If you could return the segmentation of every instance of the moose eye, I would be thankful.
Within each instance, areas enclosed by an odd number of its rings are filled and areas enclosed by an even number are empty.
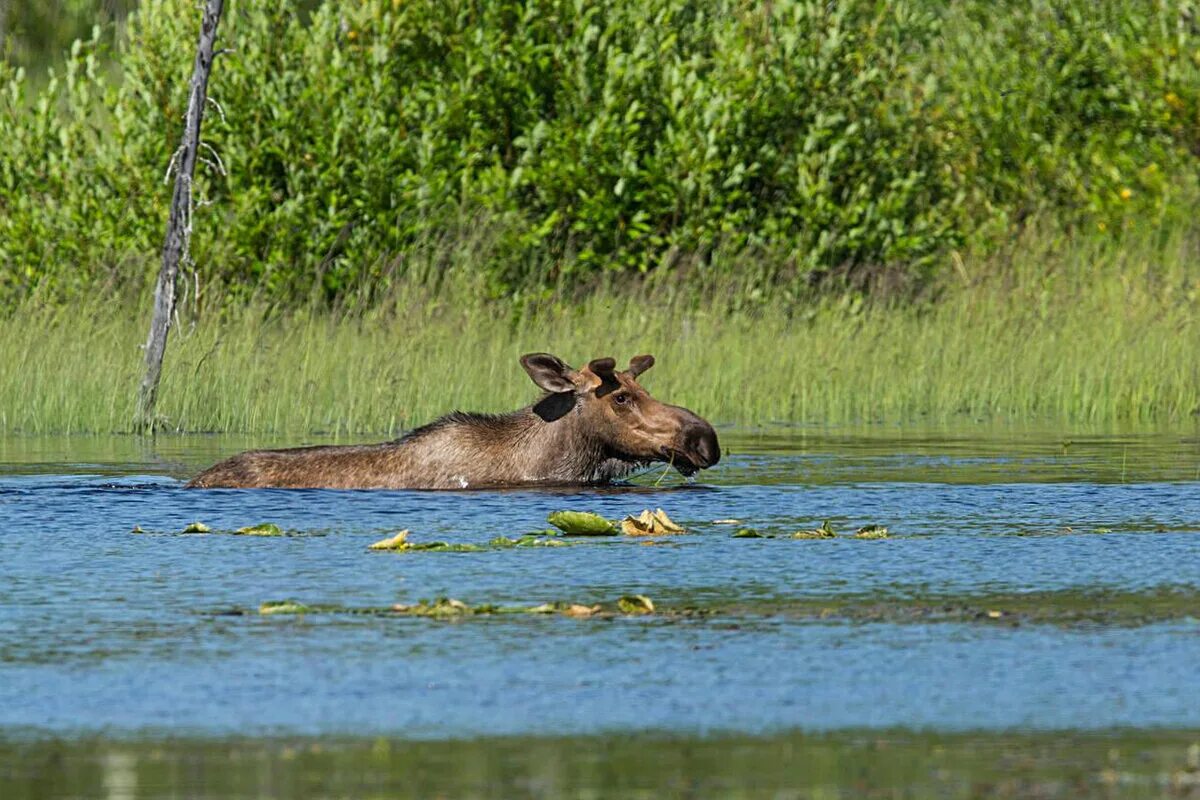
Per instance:
[[[626,405],[630,400],[630,394],[623,392],[614,395],[614,402],[620,405]]]

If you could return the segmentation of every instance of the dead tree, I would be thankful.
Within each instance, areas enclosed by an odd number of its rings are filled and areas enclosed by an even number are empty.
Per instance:
[[[145,351],[145,372],[139,391],[134,428],[139,433],[154,432],[156,425],[155,408],[163,358],[175,305],[177,280],[180,264],[188,252],[192,218],[192,183],[201,140],[200,134],[207,94],[207,86],[214,57],[214,46],[223,0],[206,0],[200,34],[194,63],[182,142],[170,161],[168,172],[175,171],[175,181],[160,269],[154,296],[154,310]]]

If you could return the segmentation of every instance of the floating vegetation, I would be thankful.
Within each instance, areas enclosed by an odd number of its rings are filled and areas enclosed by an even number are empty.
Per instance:
[[[480,545],[439,541],[420,543],[408,542],[410,531],[406,529],[391,537],[381,540],[369,545],[368,549],[380,551],[425,551],[448,552],[480,552],[488,549]]]
[[[732,538],[743,539],[754,539],[771,538],[752,528],[740,528],[733,533]]]
[[[368,549],[375,550],[399,550],[410,549],[411,545],[406,542],[410,532],[407,528],[390,537],[371,544]]]
[[[464,552],[484,552],[487,548],[480,545],[465,543],[455,543],[439,541],[424,543],[414,543],[403,549],[414,551],[453,552],[459,553]]]
[[[888,528],[884,526],[875,524],[871,524],[859,528],[854,538],[861,539],[884,539],[889,537]]]
[[[593,616],[601,612],[602,608],[599,604],[590,606],[575,603],[571,603],[567,608],[562,611],[564,615],[577,618]]]
[[[277,524],[269,522],[264,522],[235,529],[215,529],[200,521],[196,521],[186,525],[181,531],[161,531],[147,530],[136,524],[129,532],[136,534],[176,535],[181,534],[213,534],[270,537],[280,537],[292,535],[300,532],[286,531]]]
[[[614,524],[600,515],[588,512],[558,511],[548,515],[548,522],[568,535],[615,535],[619,532]]]
[[[633,615],[651,614],[655,612],[655,607],[651,599],[644,595],[628,595],[620,597],[617,604],[621,612],[626,614]]]
[[[628,515],[621,523],[621,528],[626,535],[637,536],[649,536],[677,534],[686,532],[684,528],[670,519],[663,509],[659,508],[654,511],[646,510],[636,517]]]
[[[1102,525],[1092,527],[1081,525],[1065,525],[1060,527],[1035,529],[1024,528],[1013,531],[1003,531],[998,534],[1003,536],[1036,537],[1083,536],[1100,535],[1143,535],[1189,533],[1200,532],[1200,522],[1191,522],[1168,524],[1151,521],[1146,522],[1134,521],[1110,527]]]
[[[792,535],[792,539],[827,539],[836,538],[837,534],[832,527],[829,521],[825,520],[819,528],[797,532]]]
[[[394,613],[412,616],[435,617],[451,617],[471,615],[477,613],[495,613],[496,606],[482,606],[476,609],[459,600],[452,598],[439,598],[431,602],[423,601],[414,605],[396,604],[390,608]]]
[[[723,618],[742,621],[777,618],[817,622],[841,621],[859,623],[917,624],[942,623],[1017,626],[1026,624],[1064,626],[1092,625],[1137,626],[1177,620],[1200,623],[1200,591],[1167,587],[1143,591],[1081,591],[1073,590],[971,595],[847,595],[824,597],[789,597],[717,601],[701,606],[660,606],[644,595],[630,594],[609,602],[553,601],[530,606],[483,603],[474,605],[449,597],[377,607],[306,604],[293,600],[265,602],[256,611],[262,615],[324,615],[390,617],[421,617],[439,619],[551,616],[587,619],[607,619],[653,615],[657,619],[670,620]],[[224,616],[254,615],[255,611],[223,609],[209,613]]]
[[[260,615],[270,615],[303,614],[308,613],[312,610],[310,607],[298,602],[290,600],[282,601],[269,601],[261,604],[258,611]]]
[[[263,602],[257,611],[261,615],[318,614],[391,617],[399,616],[444,619],[475,617],[534,615],[565,616],[575,618],[613,618],[619,616],[642,616],[656,613],[654,603],[645,595],[629,595],[622,597],[612,605],[557,601],[531,606],[508,606],[486,603],[473,606],[456,598],[442,597],[410,604],[399,603],[385,607],[347,607],[332,605],[308,605],[292,600]],[[695,616],[701,612],[691,608],[672,611],[672,617]],[[220,611],[219,615],[245,615],[242,611]]]
[[[561,547],[570,546],[571,543],[555,538],[545,538],[541,535],[525,534],[518,538],[512,538],[501,536],[496,537],[489,541],[489,547],[500,549],[527,547]]]
[[[268,522],[264,522],[256,525],[239,528],[233,532],[237,535],[260,536],[283,536],[284,532],[278,525]]]
[[[392,536],[369,545],[368,550],[413,552],[420,551],[445,552],[483,552],[489,550],[535,547],[568,547],[571,543],[554,538],[548,538],[533,534],[526,534],[516,538],[500,536],[494,538],[485,545],[439,541],[420,543],[409,541],[410,531],[406,529]]]

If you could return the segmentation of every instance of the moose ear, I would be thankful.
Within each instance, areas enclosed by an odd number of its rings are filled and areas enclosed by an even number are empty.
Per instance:
[[[574,379],[576,375],[575,371],[556,356],[546,353],[532,353],[521,357],[520,362],[533,381],[539,388],[552,393],[558,393],[574,391],[575,387]]]
[[[605,357],[592,360],[588,365],[588,369],[598,377],[603,378],[610,376],[615,372],[616,362],[612,357]]]
[[[649,354],[636,356],[631,359],[628,371],[631,376],[635,378],[649,369],[654,365],[655,361],[653,356]]]

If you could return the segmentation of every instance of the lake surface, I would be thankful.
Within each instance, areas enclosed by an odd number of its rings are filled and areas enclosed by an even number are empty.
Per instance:
[[[227,454],[268,442],[220,437],[0,439],[0,738],[0,766],[52,740],[67,740],[80,760],[101,758],[87,742],[195,741],[194,754],[241,736],[257,740],[516,741],[646,735],[693,742],[740,736],[773,743],[903,730],[914,736],[1110,735],[1110,731],[1200,730],[1200,431],[1118,433],[910,428],[721,432],[726,457],[694,483],[654,470],[612,490],[487,492],[183,490],[182,479]],[[547,513],[563,509],[593,511],[615,519],[660,506],[691,532],[668,538],[564,538],[567,546],[494,548],[488,542],[546,528]],[[600,604],[604,613],[581,619],[558,613],[483,613],[433,619],[390,611],[439,597],[525,609],[548,603]],[[415,540],[479,545],[476,552],[372,552],[368,545],[402,528]],[[652,598],[655,614],[619,614],[615,601],[630,594]],[[279,538],[233,535],[229,531],[269,520],[288,532]],[[262,604],[283,599],[306,605],[311,613],[262,615]],[[843,536],[828,540],[792,539],[826,521]],[[852,538],[868,523],[888,526],[884,541]],[[215,532],[179,533],[196,520]],[[15,796],[43,796],[28,780]],[[745,526],[765,538],[733,538]]]

